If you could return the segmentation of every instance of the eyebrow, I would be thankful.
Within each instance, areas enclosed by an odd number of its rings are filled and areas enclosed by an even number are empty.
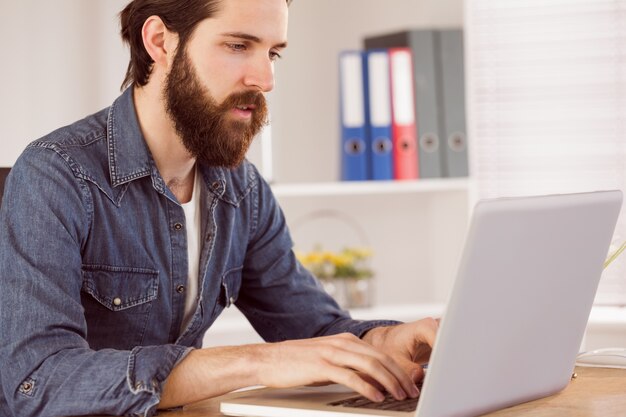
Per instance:
[[[242,32],[230,32],[226,33],[223,33],[222,36],[241,39],[251,41],[255,43],[260,43],[262,42],[260,38],[254,35],[249,34]],[[286,48],[287,46],[287,41],[273,45],[275,46],[272,47],[277,48]]]

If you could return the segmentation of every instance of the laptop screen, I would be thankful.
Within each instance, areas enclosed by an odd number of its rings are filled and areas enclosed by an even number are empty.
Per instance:
[[[10,170],[10,168],[6,168],[2,167],[4,168],[0,168],[0,204],[1,206],[4,189],[4,184]]]

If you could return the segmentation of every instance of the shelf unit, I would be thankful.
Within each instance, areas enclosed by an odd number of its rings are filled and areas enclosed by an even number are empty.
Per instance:
[[[394,0],[392,4],[378,0],[331,0],[301,1],[295,0],[290,7],[288,40],[290,45],[284,52],[284,58],[275,64],[276,86],[270,97],[273,173],[272,178],[278,183],[334,182],[340,177],[339,102],[338,96],[339,84],[338,56],[341,51],[362,48],[363,39],[368,36],[413,28],[458,28],[463,26],[463,0]]]
[[[467,227],[470,181],[466,178],[448,178],[408,181],[338,182],[340,166],[338,91],[338,57],[341,50],[362,49],[362,41],[366,36],[411,28],[440,28],[463,27],[463,0],[395,0],[393,6],[377,0],[317,0],[313,2],[296,1],[290,6],[289,45],[282,60],[276,64],[276,89],[270,94],[271,127],[256,147],[257,151],[272,149],[269,158],[260,151],[255,160],[271,182],[273,191],[281,206],[291,230],[295,249],[307,250],[320,245],[325,249],[336,250],[345,246],[364,245],[371,247],[374,253],[371,267],[375,272],[375,304],[380,306],[410,302],[431,303],[444,301],[451,285]],[[355,233],[354,226],[347,226],[336,219],[315,217],[314,223],[302,224],[302,219],[310,218],[313,213],[336,211],[344,218],[348,217],[364,233]]]

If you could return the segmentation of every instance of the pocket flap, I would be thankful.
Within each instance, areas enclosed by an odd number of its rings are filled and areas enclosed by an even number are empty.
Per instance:
[[[158,289],[158,271],[141,268],[102,266],[83,266],[82,272],[83,276],[83,290],[107,308],[113,311],[120,311],[141,304],[152,301],[157,297]]]

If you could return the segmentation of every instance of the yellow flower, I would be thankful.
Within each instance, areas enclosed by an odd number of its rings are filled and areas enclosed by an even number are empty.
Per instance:
[[[296,257],[302,264],[306,268],[319,278],[324,279],[335,277],[356,278],[367,278],[373,275],[367,264],[367,260],[372,256],[372,251],[367,248],[346,248],[339,252],[324,251],[318,246],[315,251],[307,252],[296,251]]]
[[[332,263],[337,267],[344,267],[350,265],[354,262],[354,260],[351,256],[344,254],[335,254],[332,258]]]

